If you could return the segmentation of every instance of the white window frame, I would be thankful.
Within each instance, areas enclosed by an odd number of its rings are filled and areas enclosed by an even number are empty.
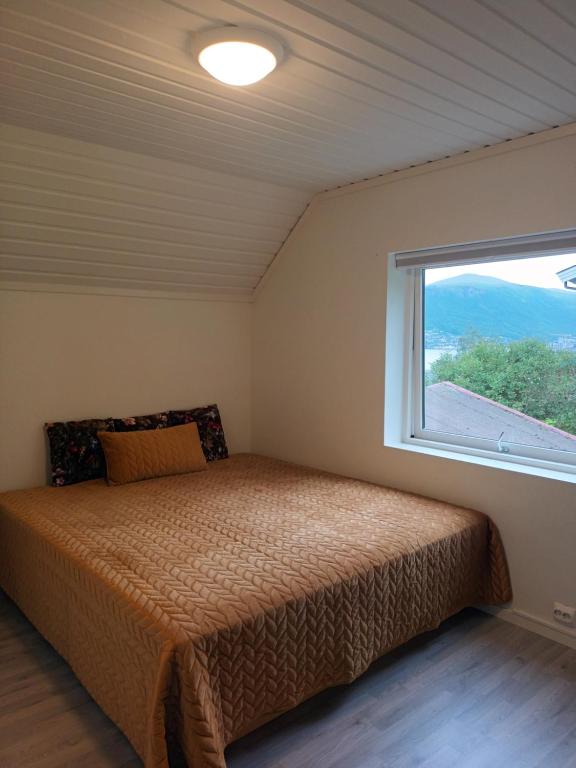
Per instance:
[[[405,444],[435,451],[447,451],[465,456],[499,461],[504,465],[522,465],[560,473],[576,474],[576,453],[499,441],[441,432],[423,428],[424,368],[423,277],[426,266],[442,266],[526,258],[530,256],[557,255],[564,253],[576,252],[576,230],[538,234],[537,248],[531,249],[528,241],[531,236],[442,248],[392,254],[391,267],[402,268],[406,276],[404,347],[404,379],[405,385],[402,416],[403,430],[402,440]],[[477,254],[490,254],[490,256],[471,259],[469,255],[472,250]]]

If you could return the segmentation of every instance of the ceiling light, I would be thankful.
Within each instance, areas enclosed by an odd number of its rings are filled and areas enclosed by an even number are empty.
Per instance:
[[[193,38],[193,51],[200,65],[212,76],[225,84],[237,86],[245,86],[259,81],[272,72],[282,59],[284,54],[283,46],[274,36],[257,29],[228,26],[220,28],[211,29],[195,34]]]

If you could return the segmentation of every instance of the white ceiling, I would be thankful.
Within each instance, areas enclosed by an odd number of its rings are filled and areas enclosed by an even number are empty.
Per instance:
[[[306,203],[306,195],[298,190],[164,160],[5,124],[0,126],[0,202],[2,222],[0,238],[0,277],[4,283],[85,286],[101,289],[129,289],[211,294],[248,298]]]
[[[261,240],[268,241],[261,273],[309,198],[318,191],[576,120],[576,2],[570,0],[171,0],[0,0],[1,18],[0,62],[3,82],[2,121],[231,176],[238,188],[256,181],[274,185],[279,200],[287,195],[286,219],[273,237],[262,229]],[[243,90],[216,83],[193,62],[188,52],[191,32],[224,23],[245,24],[271,30],[284,40],[289,54],[279,69],[263,82]],[[188,226],[191,254],[201,246],[194,233],[200,225]],[[219,220],[218,201],[213,200],[214,220]]]

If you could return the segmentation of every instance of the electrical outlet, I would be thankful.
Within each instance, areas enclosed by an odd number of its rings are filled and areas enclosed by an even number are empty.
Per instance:
[[[561,603],[555,602],[553,609],[553,616],[555,620],[566,625],[571,626],[576,625],[576,608],[573,606],[568,606]]]

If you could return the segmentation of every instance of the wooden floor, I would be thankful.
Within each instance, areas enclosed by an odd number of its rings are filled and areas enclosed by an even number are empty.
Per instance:
[[[228,748],[228,768],[557,768],[576,768],[576,652],[472,609],[445,623],[439,631],[426,634],[380,660],[354,685],[329,690]],[[0,768],[142,768],[126,740],[87,695],[69,669],[12,604],[0,594]]]

